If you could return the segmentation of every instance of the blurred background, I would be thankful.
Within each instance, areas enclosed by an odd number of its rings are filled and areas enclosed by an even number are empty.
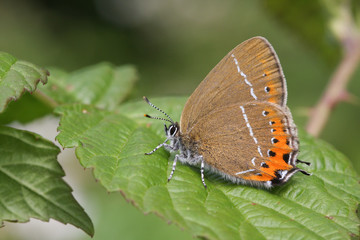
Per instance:
[[[279,57],[287,80],[289,96],[288,103],[299,128],[305,128],[310,108],[316,104],[342,56],[341,47],[331,28],[331,22],[336,14],[339,1],[325,0],[288,1],[282,0],[227,0],[223,1],[209,0],[79,0],[0,0],[0,50],[43,67],[56,67],[71,71],[106,60],[117,65],[132,63],[138,68],[139,78],[135,90],[129,98],[141,100],[141,96],[189,96],[211,69],[236,45],[253,36],[264,36],[271,42]],[[124,200],[119,193],[108,194],[93,178],[90,170],[84,170],[75,158],[72,149],[62,153],[59,159],[67,175],[65,179],[74,190],[74,195],[90,216],[95,226],[95,239],[192,239],[191,235],[153,215],[146,216]],[[358,149],[360,130],[360,105],[357,99],[354,104],[340,103],[333,111],[321,137],[332,144],[352,161],[356,170],[360,172],[360,153]],[[10,104],[8,109],[0,118],[1,123],[17,122],[13,126],[37,132],[53,141],[55,137],[58,118],[50,116],[42,117],[52,111],[27,93],[21,100]],[[17,224],[5,222],[5,227],[0,230],[0,239],[91,239],[80,230],[68,225],[64,225],[52,220],[48,223],[33,220],[29,223]],[[358,67],[347,87],[353,95],[360,97],[360,71]],[[359,24],[360,1],[349,1],[350,7]]]

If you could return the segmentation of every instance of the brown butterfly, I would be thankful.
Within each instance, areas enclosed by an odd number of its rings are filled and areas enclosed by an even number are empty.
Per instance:
[[[215,172],[231,182],[264,187],[268,188],[285,183],[298,171],[310,176],[309,173],[297,167],[297,163],[304,163],[310,165],[310,163],[298,160],[299,144],[297,130],[290,112],[286,105],[287,97],[286,81],[277,56],[271,44],[264,37],[254,37],[240,44],[228,53],[212,70],[200,84],[187,101],[181,116],[180,124],[172,120],[170,116],[144,98],[147,103],[164,114],[167,119],[144,115],[149,118],[165,120],[171,123],[170,127],[165,126],[166,140],[146,155],[152,154],[161,147],[171,151],[180,151],[175,156],[171,173],[168,179],[170,182],[175,170],[177,160],[192,165],[200,165],[202,183],[206,187],[204,176],[204,168]]]

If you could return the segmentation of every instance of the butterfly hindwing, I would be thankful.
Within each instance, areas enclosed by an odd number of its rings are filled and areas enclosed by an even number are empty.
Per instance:
[[[236,182],[249,182],[253,183],[271,181],[278,178],[284,177],[288,171],[295,167],[295,162],[298,150],[297,134],[296,129],[288,112],[276,104],[265,102],[252,102],[244,104],[234,104],[220,109],[215,113],[207,115],[207,120],[193,126],[189,136],[197,142],[197,146],[198,154],[202,155],[206,163],[214,170],[227,176]]]

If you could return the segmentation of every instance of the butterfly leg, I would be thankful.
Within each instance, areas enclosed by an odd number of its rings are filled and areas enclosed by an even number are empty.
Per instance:
[[[207,186],[204,179],[204,160],[201,156],[201,179],[203,184],[206,189],[207,187]]]
[[[303,161],[298,159],[297,158],[296,163],[303,163],[309,166],[312,164],[309,162]]]
[[[177,149],[177,148],[171,145],[167,144],[163,144],[164,148],[169,151],[172,152],[172,151],[176,151]]]
[[[172,170],[168,179],[168,182],[172,179],[176,166],[177,161],[179,157],[178,153],[176,156],[175,154],[174,162],[173,163]]]
[[[145,155],[150,155],[152,154],[160,148],[164,146],[164,147],[168,149],[172,149],[173,148],[169,145],[165,143],[170,139],[166,139],[163,143],[160,144],[154,149],[150,152],[149,153],[145,153]]]

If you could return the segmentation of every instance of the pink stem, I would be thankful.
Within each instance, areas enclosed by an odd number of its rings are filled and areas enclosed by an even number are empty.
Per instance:
[[[306,128],[307,132],[316,137],[318,137],[325,125],[332,109],[347,95],[346,87],[359,62],[360,58],[360,37],[356,36],[356,37],[349,38],[343,41],[344,55],[340,63],[333,74],[329,83],[325,91],[319,101],[315,107],[312,111]]]

